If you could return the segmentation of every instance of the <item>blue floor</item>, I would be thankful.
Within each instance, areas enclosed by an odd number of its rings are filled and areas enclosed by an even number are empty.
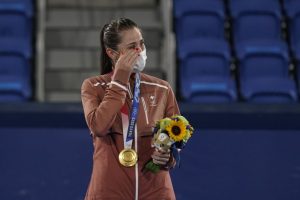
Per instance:
[[[280,200],[300,200],[300,131],[276,131],[254,130],[249,131],[239,130],[231,130],[215,131],[211,130],[196,133],[182,153],[182,167],[172,172],[174,185],[178,200]]]
[[[92,159],[92,143],[87,130],[83,129],[0,129],[0,156],[1,160],[0,171],[0,200],[79,200],[83,199],[91,173]]]
[[[234,130],[203,130],[196,132],[182,153],[181,167],[172,171],[172,178],[178,200],[284,200],[300,200],[300,131]],[[92,161],[92,142],[87,129],[23,128],[0,128],[0,200],[76,200],[83,199],[91,173]]]

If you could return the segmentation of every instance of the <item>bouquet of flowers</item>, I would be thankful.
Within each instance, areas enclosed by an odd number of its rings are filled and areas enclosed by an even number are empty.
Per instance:
[[[170,118],[165,118],[158,121],[153,131],[153,137],[151,145],[159,151],[164,152],[171,152],[177,163],[178,166],[180,161],[179,153],[183,148],[186,144],[192,135],[194,130],[185,117],[179,115],[175,115]],[[160,166],[156,164],[151,160],[146,164],[145,169],[155,173],[160,170]]]

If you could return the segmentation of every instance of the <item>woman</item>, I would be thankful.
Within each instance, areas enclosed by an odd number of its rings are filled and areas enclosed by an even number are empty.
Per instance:
[[[168,170],[174,166],[175,162],[169,152],[159,152],[151,147],[152,129],[157,121],[165,117],[169,117],[175,114],[179,114],[178,106],[173,92],[169,84],[165,81],[139,72],[141,72],[145,66],[146,58],[146,50],[141,32],[137,25],[129,19],[120,18],[104,26],[101,33],[102,58],[102,75],[89,78],[84,81],[82,85],[81,94],[85,117],[88,126],[91,132],[93,139],[94,148],[93,163],[93,172],[85,199],[88,200],[106,200],[110,199],[117,200],[147,199],[152,200],[171,200],[176,199]],[[143,170],[146,163],[151,160],[162,167],[158,173],[154,173]]]

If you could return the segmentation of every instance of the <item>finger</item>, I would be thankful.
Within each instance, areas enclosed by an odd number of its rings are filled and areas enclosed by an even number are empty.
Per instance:
[[[129,50],[128,49],[124,55],[126,55],[127,59],[131,58],[136,52],[134,51],[136,50],[130,49]]]
[[[134,56],[136,54],[135,50],[129,49],[131,50],[126,51],[126,53],[124,55],[124,59],[125,63],[129,63],[129,61],[133,55]]]
[[[165,164],[169,161],[169,159],[163,158],[152,156],[152,159],[156,161],[157,162],[159,162]]]
[[[123,61],[128,65],[128,66],[133,67],[133,66],[135,63],[138,56],[137,53],[138,52],[132,51],[127,55],[126,60]]]
[[[153,155],[159,156],[165,158],[170,158],[170,154],[168,153],[163,153],[159,152],[155,151],[157,152],[153,152]]]
[[[168,162],[168,160],[162,160],[156,159],[152,159],[154,163],[161,164],[162,165],[166,165]]]
[[[132,51],[132,49],[122,49],[121,52],[122,55],[126,55]]]
[[[158,161],[153,159],[153,163],[159,165],[166,165],[167,163],[168,162],[164,162]]]
[[[135,65],[137,61],[137,59],[139,55],[137,53],[130,58],[129,59],[128,64],[131,66]]]
[[[123,55],[129,50],[127,49],[121,49],[120,52],[121,55]]]
[[[165,158],[154,155],[152,155],[152,158],[156,160],[156,161],[165,162],[165,163],[169,161],[169,158]]]
[[[164,150],[166,149],[154,149],[157,151],[161,153],[168,154],[170,153],[170,149]]]
[[[164,156],[166,157],[155,155],[153,155],[153,158],[160,160],[168,160],[171,158],[168,156]]]
[[[170,157],[171,156],[165,155],[159,155],[153,154],[152,156],[159,159],[169,159]]]
[[[168,155],[155,155],[154,153],[154,156],[164,159],[169,159],[171,157]]]

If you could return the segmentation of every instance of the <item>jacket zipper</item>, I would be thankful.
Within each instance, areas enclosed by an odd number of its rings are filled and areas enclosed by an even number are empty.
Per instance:
[[[142,102],[145,114],[146,121],[147,125],[149,125],[148,112],[147,107],[145,102],[144,97],[141,97]]]

